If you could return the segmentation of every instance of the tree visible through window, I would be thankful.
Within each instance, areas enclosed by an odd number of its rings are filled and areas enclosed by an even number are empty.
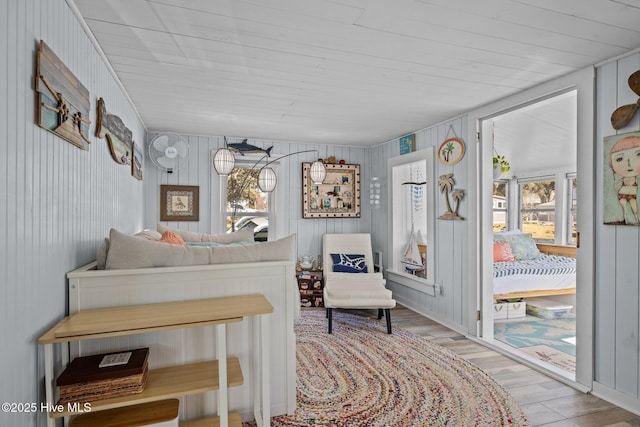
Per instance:
[[[252,170],[247,167],[236,166],[227,178],[227,195],[226,212],[227,218],[226,222],[227,228],[227,232],[238,231],[244,229],[253,228],[255,241],[266,241],[268,233],[269,213],[269,194],[261,192],[257,184],[257,169]]]
[[[520,192],[520,229],[525,233],[531,233],[533,237],[537,242],[543,243],[554,243],[555,239],[555,216],[556,208],[555,204],[556,194],[555,180],[550,179],[523,183],[519,184]]]

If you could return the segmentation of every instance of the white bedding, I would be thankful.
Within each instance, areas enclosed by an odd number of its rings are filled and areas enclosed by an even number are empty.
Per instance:
[[[556,290],[576,288],[576,259],[552,255],[545,255],[537,259],[508,262],[494,262],[494,294],[503,294],[517,292],[523,292],[539,290]]]

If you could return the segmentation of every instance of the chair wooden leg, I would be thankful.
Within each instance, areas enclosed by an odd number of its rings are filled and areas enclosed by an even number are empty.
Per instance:
[[[387,326],[387,332],[388,334],[392,334],[391,320],[390,313],[390,309],[385,309],[385,313]]]
[[[327,308],[328,326],[328,334],[332,334],[332,308]]]
[[[377,319],[380,320],[382,318],[383,314],[383,309],[381,308],[378,309],[378,314]]]

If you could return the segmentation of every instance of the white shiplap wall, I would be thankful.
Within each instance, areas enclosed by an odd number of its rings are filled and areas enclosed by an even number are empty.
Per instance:
[[[636,399],[636,407],[640,407],[640,314],[640,228],[635,226],[616,226],[603,224],[603,173],[604,167],[603,138],[612,135],[640,131],[640,115],[636,115],[625,128],[615,131],[610,124],[610,115],[618,106],[636,103],[638,96],[629,89],[627,81],[629,75],[640,69],[640,53],[629,56],[597,67],[596,142],[596,197],[596,234],[595,333],[595,377],[597,391],[607,394],[618,393]]]
[[[442,286],[443,292],[434,297],[422,292],[394,283],[388,283],[398,301],[420,313],[425,314],[457,329],[465,328],[467,323],[468,280],[466,267],[468,254],[467,244],[468,234],[468,221],[436,220],[435,235],[435,248],[427,248],[436,254],[435,281]],[[470,142],[465,140],[467,133],[467,118],[462,116],[416,132],[416,151],[434,146],[436,151],[444,140],[456,136],[462,139],[469,150]],[[461,203],[459,213],[462,217],[468,217],[469,207],[467,200],[471,179],[467,172],[470,155],[465,155],[461,161],[453,166],[446,166],[435,160],[435,177],[449,173],[454,173],[455,188],[465,190],[465,197]],[[387,183],[387,159],[399,156],[399,140],[394,140],[373,148],[368,152],[370,169],[374,171],[383,183]],[[372,234],[374,248],[383,252],[387,251],[388,221],[386,202],[381,208],[373,211]],[[427,183],[427,191],[435,191],[435,213],[437,217],[446,211],[444,198],[436,183]],[[383,198],[387,203],[389,188],[385,185],[383,189]]]
[[[134,110],[120,90],[72,12],[63,0],[5,0],[0,3],[0,144],[0,315],[3,341],[0,357],[0,400],[6,402],[39,403],[43,395],[43,370],[42,351],[36,339],[49,327],[65,315],[67,295],[65,273],[94,259],[99,244],[112,226],[131,232],[141,227],[143,215],[143,184],[131,176],[129,167],[118,165],[111,158],[105,141],[93,137],[88,151],[82,150],[35,125],[35,94],[33,90],[36,50],[40,39],[44,40],[91,93],[91,134],[95,128],[95,106],[97,97],[104,97],[110,112],[117,113],[132,130],[136,141],[144,141],[145,130]],[[44,425],[44,413],[4,413],[0,414],[1,426],[29,426]]]
[[[284,168],[284,179],[279,180],[275,192],[284,192],[285,211],[276,213],[277,221],[284,223],[284,229],[277,232],[279,238],[294,233],[297,237],[297,251],[299,256],[304,255],[316,256],[321,253],[321,235],[327,233],[368,232],[370,224],[368,205],[368,182],[369,172],[366,163],[366,149],[361,147],[352,147],[317,145],[289,142],[250,139],[246,142],[262,148],[267,148],[273,145],[272,158],[291,153],[306,150],[318,150],[319,154],[307,153],[294,155],[282,161]],[[220,179],[211,164],[212,152],[225,145],[223,136],[195,136],[183,135],[190,147],[189,160],[171,175],[156,168],[147,157],[145,161],[145,227],[154,229],[159,221],[160,185],[198,185],[200,198],[200,220],[196,222],[162,222],[168,227],[206,233],[222,232],[211,225],[220,210]],[[302,163],[315,161],[317,157],[324,158],[334,156],[349,163],[361,165],[362,209],[361,218],[329,219],[302,219]],[[229,143],[239,142],[244,138],[226,137]],[[152,141],[158,133],[148,133],[148,142]]]

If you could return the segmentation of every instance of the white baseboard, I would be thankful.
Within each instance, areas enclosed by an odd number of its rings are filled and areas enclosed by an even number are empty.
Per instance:
[[[425,310],[424,307],[420,307],[415,305],[415,301],[407,300],[398,295],[394,294],[394,298],[398,303],[415,312],[425,317],[437,322],[450,329],[463,335],[468,335],[468,328],[462,325],[452,322],[448,319],[444,318],[437,313],[429,310]]]
[[[592,394],[615,405],[638,415],[640,415],[640,399],[613,389],[603,384],[594,381]]]

